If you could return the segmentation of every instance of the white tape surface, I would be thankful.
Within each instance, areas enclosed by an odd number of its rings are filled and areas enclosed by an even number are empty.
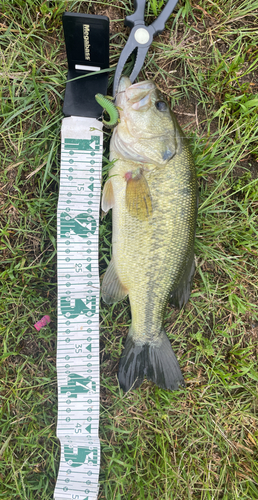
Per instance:
[[[99,420],[99,286],[98,253],[99,214],[103,141],[102,124],[93,118],[70,117],[63,119],[61,134],[61,167],[57,222],[58,230],[57,244],[58,254],[58,330],[57,353],[58,405],[58,414],[57,435],[61,443],[61,455],[59,472],[54,494],[56,500],[76,499],[81,500],[97,500],[100,457],[100,446],[98,434]]]

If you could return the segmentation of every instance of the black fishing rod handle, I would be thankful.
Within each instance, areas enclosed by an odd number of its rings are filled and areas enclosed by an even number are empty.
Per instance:
[[[130,26],[128,27],[132,28],[136,25],[144,25],[144,16],[146,0],[134,0],[134,5],[135,11],[133,14],[126,17],[124,22],[125,26]]]

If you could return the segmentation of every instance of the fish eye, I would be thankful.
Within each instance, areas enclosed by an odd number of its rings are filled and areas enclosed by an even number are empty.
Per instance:
[[[156,101],[155,104],[157,110],[163,112],[167,110],[167,103],[163,101]]]

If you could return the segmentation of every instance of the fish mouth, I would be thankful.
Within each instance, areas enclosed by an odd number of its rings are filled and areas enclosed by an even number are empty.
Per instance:
[[[144,81],[135,83],[130,86],[130,88],[139,88],[148,89],[150,90],[156,88],[154,82],[151,80],[146,80]]]
[[[152,91],[156,89],[154,82],[150,80],[138,82],[132,85],[128,77],[122,76],[120,80],[117,94],[116,103],[119,106],[123,106],[127,102],[135,110],[141,110],[145,109],[149,107],[151,103],[151,97]]]
[[[151,96],[153,91],[156,87],[153,81],[143,81],[132,85],[125,90],[125,95],[126,99],[134,110],[146,110],[151,104]]]
[[[120,79],[117,94],[124,92],[128,89],[140,89],[151,90],[155,88],[155,84],[152,80],[148,80],[131,84],[131,82],[129,78],[123,75]]]

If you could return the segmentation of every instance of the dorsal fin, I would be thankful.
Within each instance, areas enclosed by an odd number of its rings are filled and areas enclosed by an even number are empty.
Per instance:
[[[193,279],[195,271],[194,251],[192,252],[185,267],[184,273],[176,289],[172,291],[170,301],[174,306],[180,309],[188,302],[191,291]]]

